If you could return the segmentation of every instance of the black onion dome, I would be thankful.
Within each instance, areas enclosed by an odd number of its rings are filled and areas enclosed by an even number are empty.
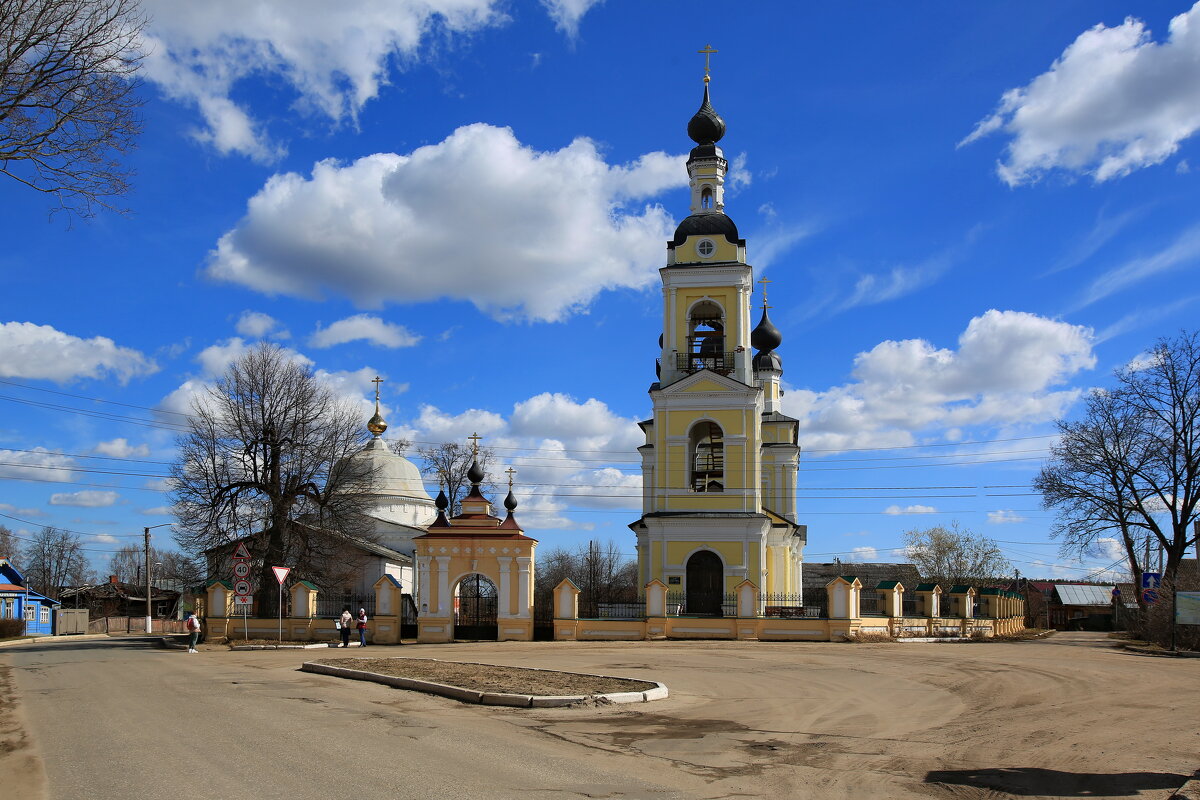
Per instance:
[[[504,501],[504,506],[510,513],[516,509],[518,505],[518,502],[511,489],[510,489]]]
[[[782,362],[780,356],[772,350],[767,350],[756,353],[752,360],[752,366],[755,371],[773,370],[778,372],[782,372]]]
[[[486,476],[486,474],[482,468],[478,466],[477,460],[473,460],[472,464],[468,471],[467,476],[470,481],[474,484],[478,484],[482,482]]]
[[[715,144],[723,137],[726,131],[726,126],[724,121],[717,113],[710,103],[708,86],[705,85],[702,105],[689,121],[687,129],[689,137],[698,144],[703,145]]]
[[[764,307],[761,319],[752,332],[751,339],[752,346],[760,351],[767,351],[774,350],[783,342],[783,335],[769,319],[766,309]]]
[[[449,506],[449,501],[444,491],[440,489],[439,494],[435,500],[435,506],[441,511],[446,510]]]
[[[674,247],[684,243],[687,237],[693,235],[724,236],[729,242],[737,244],[740,240],[736,224],[723,212],[708,211],[703,213],[694,214],[687,217],[677,227],[672,243]]]

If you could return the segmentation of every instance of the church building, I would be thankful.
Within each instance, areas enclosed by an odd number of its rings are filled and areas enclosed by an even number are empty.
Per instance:
[[[649,387],[654,417],[642,422],[643,516],[629,527],[636,533],[641,584],[657,579],[679,598],[685,614],[722,615],[722,600],[746,579],[765,593],[798,594],[802,591],[801,567],[806,528],[797,522],[795,493],[799,459],[798,422],[780,411],[782,360],[776,351],[783,337],[768,317],[764,291],[761,319],[752,327],[753,270],[747,261],[746,242],[725,210],[724,187],[728,164],[719,145],[727,127],[710,102],[707,64],[702,105],[687,125],[688,136],[695,142],[687,163],[691,192],[690,212],[667,244],[667,263],[660,271],[663,287],[663,328],[657,381]]]

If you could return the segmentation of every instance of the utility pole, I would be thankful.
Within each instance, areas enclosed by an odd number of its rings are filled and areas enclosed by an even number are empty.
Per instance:
[[[151,590],[150,559],[150,527],[144,527],[144,534],[145,563],[146,585],[146,608],[145,631],[148,634],[152,633],[152,613]]]

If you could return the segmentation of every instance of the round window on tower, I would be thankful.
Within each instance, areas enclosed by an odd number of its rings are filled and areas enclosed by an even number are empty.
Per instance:
[[[716,247],[714,242],[709,239],[702,239],[696,244],[697,253],[703,258],[709,258],[715,253]]]

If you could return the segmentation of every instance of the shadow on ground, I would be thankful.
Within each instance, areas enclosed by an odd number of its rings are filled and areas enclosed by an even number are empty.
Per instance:
[[[22,653],[73,650],[100,650],[119,645],[132,648],[153,649],[159,649],[162,636],[138,636],[136,637],[116,637],[101,639],[55,640],[51,637],[46,637],[44,644],[40,641],[19,645],[9,648],[0,649],[0,654],[9,653]]]
[[[996,768],[969,770],[938,770],[928,772],[924,780],[927,784],[941,784],[945,786],[967,786],[992,790],[1019,796],[1100,797],[1137,796],[1142,790],[1177,789],[1192,776],[1181,774],[1153,772],[1100,773],[1080,773],[1030,767],[1026,768]]]

